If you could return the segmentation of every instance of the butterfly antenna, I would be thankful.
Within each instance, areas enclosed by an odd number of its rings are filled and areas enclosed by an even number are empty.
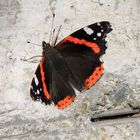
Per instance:
[[[54,42],[53,44],[54,40],[53,42],[54,38],[55,29],[53,29],[52,37],[51,42],[51,46],[53,46]]]
[[[52,45],[54,47],[56,43],[61,29],[62,25],[60,25],[57,33]]]
[[[43,46],[35,43],[33,43],[29,41],[26,42],[33,45],[41,46]]]
[[[53,12],[53,17],[51,27],[50,35],[49,44],[51,43],[52,37],[54,30],[53,32],[53,27],[55,15]]]
[[[36,55],[38,56],[34,56],[26,59],[27,58],[21,58],[20,60],[29,62],[33,63],[37,63],[39,61],[33,60],[38,57],[43,57],[40,55]],[[35,43],[33,43],[29,41],[26,42],[33,45],[41,46],[43,46]]]

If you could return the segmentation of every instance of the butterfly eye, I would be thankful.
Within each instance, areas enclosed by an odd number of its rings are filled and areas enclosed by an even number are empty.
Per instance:
[[[51,47],[49,43],[47,43],[44,41],[42,41],[42,45],[43,49],[48,48],[50,48]]]
[[[47,44],[45,41],[42,41],[42,45],[44,48]]]

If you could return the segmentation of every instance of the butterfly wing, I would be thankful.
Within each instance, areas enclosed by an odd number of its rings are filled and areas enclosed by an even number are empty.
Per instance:
[[[38,100],[44,102],[46,104],[50,104],[51,102],[50,86],[50,79],[48,67],[46,67],[44,61],[42,60],[38,66],[34,75],[32,82],[31,81],[30,96],[31,96],[33,100]]]
[[[85,90],[89,88],[97,82],[103,73],[104,68],[103,67],[101,60],[100,62],[100,57],[104,54],[107,47],[105,39],[107,34],[112,30],[111,27],[110,23],[106,21],[96,23],[85,27],[75,32],[69,36],[65,38],[59,43],[56,46],[56,48],[61,54],[64,58],[76,81],[71,78],[71,81],[74,86],[80,91]]]
[[[60,71],[53,70],[52,75],[52,99],[54,103],[57,107],[57,108],[62,109],[66,107],[72,103],[73,102],[76,95],[75,96],[75,92],[72,86],[69,82],[69,80],[68,76],[67,71],[62,72]]]
[[[75,96],[75,92],[72,86],[69,82],[69,70],[66,65],[63,59],[58,56],[60,55],[55,52],[54,54],[54,48],[53,51],[49,54],[46,56],[51,55],[47,58],[44,57],[43,59],[38,66],[31,84],[30,94],[33,99],[36,100],[40,100],[46,104],[49,104],[53,102],[59,109],[62,109],[66,107],[71,104],[74,100]]]

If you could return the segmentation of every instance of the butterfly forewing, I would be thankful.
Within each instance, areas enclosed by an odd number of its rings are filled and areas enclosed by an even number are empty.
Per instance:
[[[100,61],[100,57],[104,54],[107,47],[106,44],[105,38],[107,34],[108,33],[112,30],[111,27],[110,23],[106,21],[102,21],[104,22],[99,22],[85,27],[73,33],[69,36],[65,38],[59,43],[56,46],[56,47],[60,52],[66,61],[76,80],[77,80],[77,84],[75,87],[80,91],[84,89],[84,90],[89,88],[97,82],[103,73],[103,68],[104,70],[102,63],[104,63]],[[75,86],[75,82],[73,81],[72,82]]]
[[[49,75],[48,71],[47,66],[45,66],[43,59],[38,66],[33,78],[32,82],[31,83],[30,94],[33,100],[37,100],[45,103],[46,104],[50,104],[51,102],[51,98],[49,86],[49,78],[48,74]]]

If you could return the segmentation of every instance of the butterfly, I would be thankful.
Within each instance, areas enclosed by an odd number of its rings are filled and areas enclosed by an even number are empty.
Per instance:
[[[48,43],[44,41],[42,43],[43,52],[42,53],[43,56],[37,68],[31,83],[30,94],[33,100],[39,100],[47,105],[53,104],[59,109],[63,109],[71,104],[74,100],[76,96],[74,88],[81,92],[82,92],[88,89],[92,86],[99,80],[102,75],[104,70],[103,63],[100,59],[105,52],[107,48],[107,43],[105,39],[108,33],[112,32],[111,24],[107,21],[102,21],[82,28],[79,30],[66,37],[61,41],[53,47]]]

